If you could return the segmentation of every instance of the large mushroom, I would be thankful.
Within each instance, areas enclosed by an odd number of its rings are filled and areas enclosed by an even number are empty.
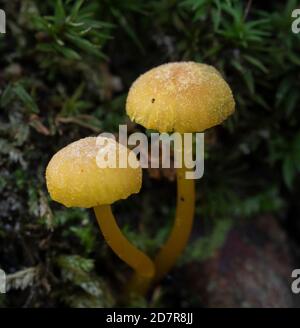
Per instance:
[[[129,196],[140,191],[142,180],[142,172],[139,163],[134,154],[125,147],[117,143],[115,140],[101,137],[88,137],[77,141],[70,144],[56,153],[52,158],[49,163],[46,170],[46,180],[48,190],[52,199],[68,207],[78,207],[89,208],[93,207],[100,228],[106,241],[116,254],[125,262],[134,269],[138,278],[138,284],[134,288],[141,288],[142,284],[146,284],[154,277],[154,266],[152,261],[125,238],[118,226],[113,215],[110,205],[115,202],[121,199],[125,199]],[[98,162],[99,156],[104,150],[107,162],[105,166]],[[123,168],[118,166],[119,160],[128,161],[130,157],[131,162]],[[111,162],[114,160],[118,161],[115,163]]]
[[[152,69],[139,77],[132,85],[127,98],[126,109],[127,113],[132,120],[148,129],[153,129],[162,132],[177,132],[182,133],[201,132],[222,122],[234,112],[235,102],[230,88],[221,75],[213,66],[191,62],[176,62],[162,65]],[[194,180],[185,179],[185,174],[188,169],[184,166],[177,170],[177,206],[175,222],[169,237],[157,256],[155,260],[156,272],[155,282],[159,280],[170,270],[185,247],[190,235],[193,222],[195,202]]]

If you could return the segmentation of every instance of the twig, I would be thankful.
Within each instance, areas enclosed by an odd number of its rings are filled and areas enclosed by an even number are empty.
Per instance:
[[[247,5],[245,9],[244,15],[244,19],[245,21],[247,17],[251,8],[252,4],[252,0],[249,0],[247,3]]]

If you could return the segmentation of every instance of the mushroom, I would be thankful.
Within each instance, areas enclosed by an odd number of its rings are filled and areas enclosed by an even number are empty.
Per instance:
[[[46,181],[48,190],[52,199],[68,207],[78,207],[89,208],[93,207],[99,226],[107,243],[120,258],[135,270],[138,280],[138,284],[134,287],[139,288],[153,278],[154,274],[154,266],[150,258],[143,253],[130,243],[122,233],[117,224],[111,209],[111,204],[121,199],[125,199],[129,196],[140,191],[142,180],[142,171],[138,161],[134,153],[112,139],[100,137],[88,137],[74,142],[65,147],[59,151],[53,156],[48,165],[46,171]],[[108,162],[106,166],[99,167],[98,156],[104,150],[108,153],[106,157]],[[122,155],[125,161],[132,160],[134,165],[128,165],[124,168],[119,167],[118,162]],[[116,159],[116,163],[111,162]]]
[[[221,123],[234,112],[235,102],[230,88],[221,75],[213,66],[192,62],[175,62],[165,64],[154,68],[139,77],[130,88],[126,104],[126,110],[131,120],[149,129],[153,129],[162,132],[177,132],[181,133],[202,132],[207,129]],[[186,179],[185,174],[188,169],[184,166],[177,170],[177,205],[175,222],[169,237],[154,260],[156,271],[155,282],[161,279],[173,266],[187,244],[192,228],[195,204],[195,189],[194,180]]]

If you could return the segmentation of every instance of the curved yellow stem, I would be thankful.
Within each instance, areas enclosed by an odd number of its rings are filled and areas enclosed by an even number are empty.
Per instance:
[[[154,262],[156,270],[154,281],[157,282],[173,267],[177,259],[181,254],[187,244],[191,231],[194,219],[195,197],[195,185],[194,180],[188,180],[184,177],[187,170],[184,166],[183,168],[177,169],[177,204],[175,222],[170,235],[169,238],[156,257]]]
[[[141,251],[128,241],[119,228],[109,205],[104,205],[93,208],[100,228],[106,241],[119,258],[126,262],[129,266],[135,270],[136,284],[131,287],[131,293],[144,293],[144,286],[148,285],[153,278],[155,273],[155,269],[152,260]]]

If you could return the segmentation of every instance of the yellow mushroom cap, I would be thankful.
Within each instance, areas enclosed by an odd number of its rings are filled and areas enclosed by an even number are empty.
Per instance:
[[[99,205],[110,204],[121,199],[125,199],[130,195],[134,193],[138,193],[141,187],[142,179],[142,171],[138,161],[134,153],[118,143],[115,140],[101,137],[89,137],[73,142],[59,151],[53,156],[48,165],[46,171],[46,181],[48,190],[52,199],[68,207],[83,207],[87,208]],[[118,155],[125,157],[126,168],[119,167]],[[114,156],[111,156],[115,150],[117,165],[113,166]],[[105,159],[108,165],[99,165],[100,159]],[[127,165],[133,163],[134,167]]]
[[[135,81],[130,89],[127,100],[126,107],[127,113],[131,119],[149,129],[153,129],[163,132],[170,132],[174,131],[182,133],[189,132],[199,132],[221,123],[230,115],[234,112],[235,102],[230,88],[221,75],[214,67],[205,64],[201,64],[193,62],[176,62],[162,65],[154,68],[142,75]]]

